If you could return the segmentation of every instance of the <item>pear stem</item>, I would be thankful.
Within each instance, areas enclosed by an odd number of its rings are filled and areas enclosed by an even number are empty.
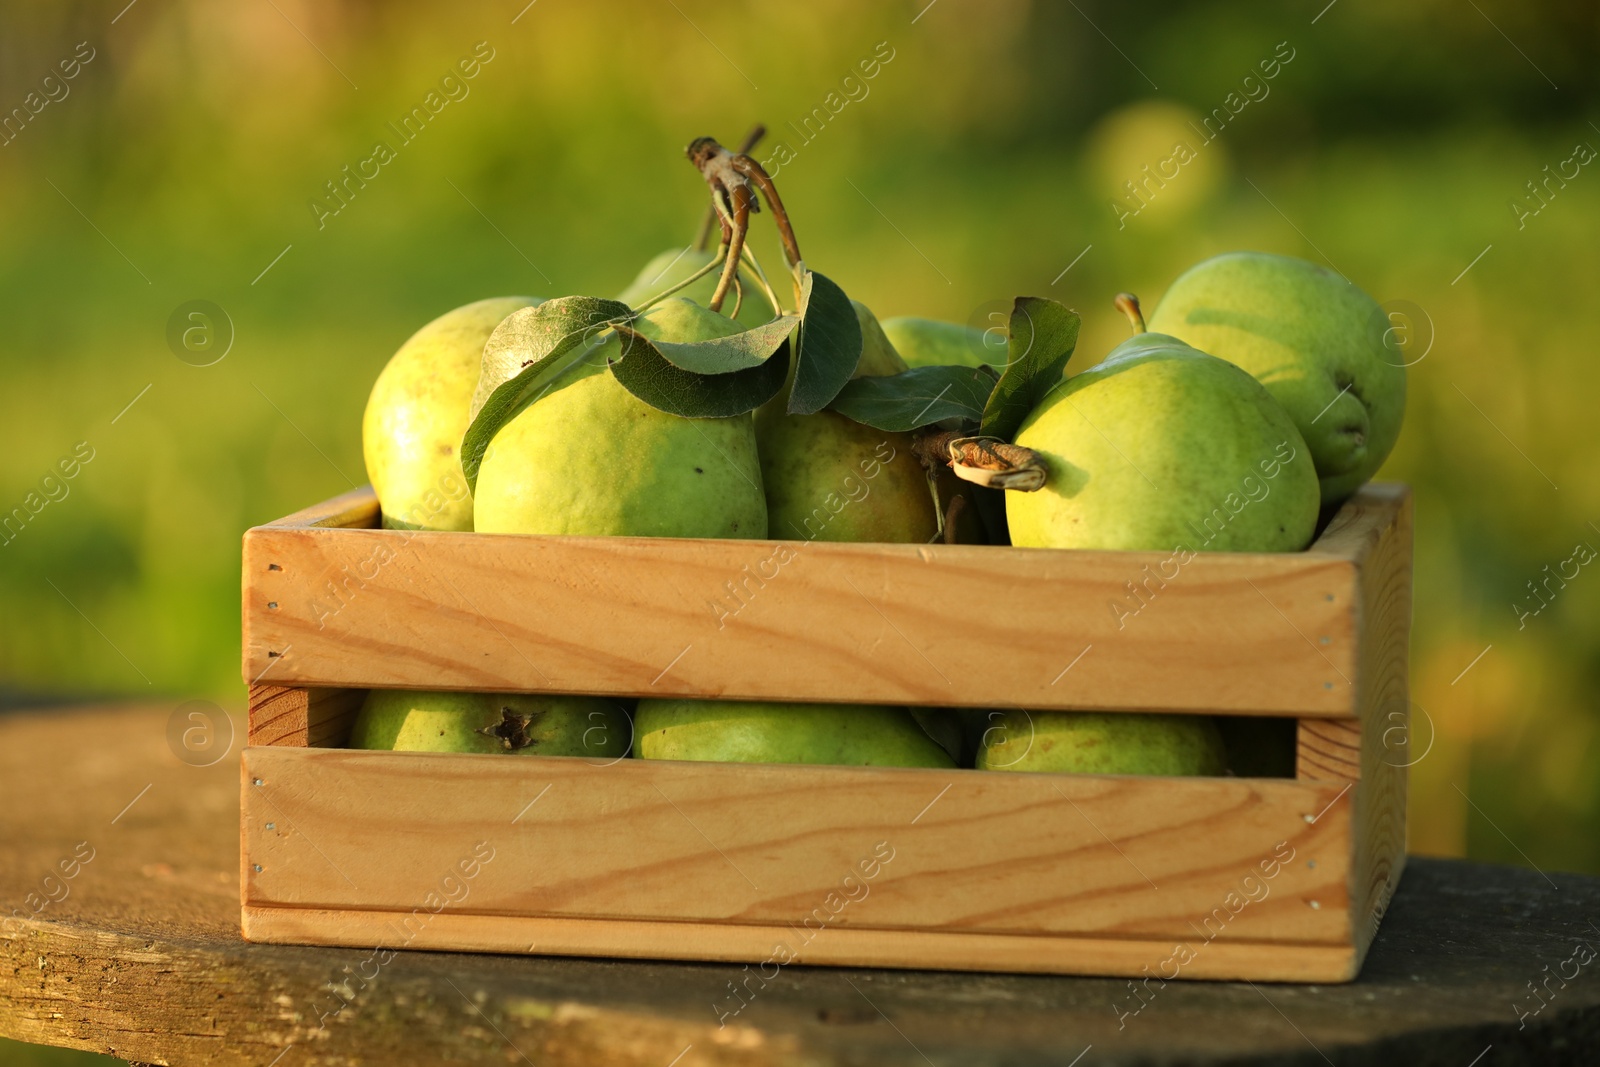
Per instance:
[[[725,239],[728,250],[719,282],[707,306],[712,312],[720,312],[722,304],[731,286],[735,283],[748,229],[749,214],[756,196],[747,185],[738,185],[731,190],[732,212],[731,222],[724,217]]]
[[[763,289],[765,298],[771,306],[775,317],[783,315],[783,310],[778,299],[754,253],[747,243],[742,250],[744,259],[748,262],[755,273]]]
[[[804,264],[791,222],[774,183],[761,164],[748,155],[730,153],[713,138],[699,137],[689,145],[686,155],[702,174],[711,191],[713,206],[722,219],[724,240],[731,245],[730,259],[716,293],[708,306],[713,310],[720,310],[720,303],[732,281],[727,271],[736,269],[747,231],[749,214],[760,210],[759,190],[774,218],[787,263],[796,276],[797,301],[800,288],[799,271]]]
[[[1116,295],[1114,299],[1114,306],[1128,318],[1135,335],[1148,331],[1146,326],[1139,300],[1133,293],[1123,292]]]
[[[706,209],[699,232],[693,247],[697,251],[704,251],[709,247],[712,230],[719,217],[714,203]],[[767,130],[763,124],[757,123],[747,134],[739,149],[737,154],[746,154],[753,150],[766,134]]]
[[[636,307],[635,311],[642,312],[660,301],[689,286],[717,269],[722,263],[726,254],[727,245],[719,245],[718,251],[711,261],[681,282],[675,284],[645,301]]]
[[[966,435],[948,430],[919,435],[913,442],[913,452],[927,469],[947,464],[960,479],[990,488],[1024,492],[1036,491],[1046,485],[1048,470],[1041,455],[1033,450],[994,437]]]

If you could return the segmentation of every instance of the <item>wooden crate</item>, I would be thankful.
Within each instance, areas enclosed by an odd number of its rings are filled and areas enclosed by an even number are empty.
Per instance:
[[[379,530],[376,500],[364,489],[246,533],[244,541],[244,675],[251,682],[249,744],[243,754],[242,929],[250,941],[747,962],[763,975],[786,962],[1083,974],[1328,982],[1354,977],[1403,866],[1412,512],[1405,487],[1374,484],[1345,504],[1307,553],[1200,553],[1174,573],[1167,553],[1082,552],[991,547],[519,536]],[[366,687],[869,702],[1046,710],[1072,708],[1281,716],[1299,720],[1294,779],[1168,778],[369,752],[340,748]]]

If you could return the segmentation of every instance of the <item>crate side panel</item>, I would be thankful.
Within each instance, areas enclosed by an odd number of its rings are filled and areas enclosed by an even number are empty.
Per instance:
[[[246,675],[282,685],[419,688],[1045,708],[1086,708],[1353,717],[1356,648],[1354,564],[1333,554],[1200,554],[1179,568],[1165,554],[1072,552],[988,547],[508,536],[370,530],[258,529],[246,543]]]
[[[1349,797],[1336,785],[1264,780],[1071,777],[940,770],[671,763],[626,760],[609,767],[571,759],[264,748],[245,751],[246,905],[409,910],[437,905],[474,913],[579,918],[807,925],[1165,939],[1174,937],[1349,944]]]
[[[1352,873],[1352,924],[1356,933],[1358,959],[1364,957],[1403,870],[1406,851],[1406,811],[1409,765],[1426,753],[1412,748],[1409,684],[1409,646],[1412,617],[1412,509],[1409,497],[1361,567],[1363,712],[1361,742],[1361,775],[1353,818],[1356,852]]]

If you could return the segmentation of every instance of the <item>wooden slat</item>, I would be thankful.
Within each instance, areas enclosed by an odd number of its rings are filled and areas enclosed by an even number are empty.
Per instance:
[[[304,688],[257,684],[249,687],[248,714],[248,744],[253,746],[336,747],[346,743],[351,725],[365,695],[363,690]]]
[[[807,938],[790,926],[576,920],[557,918],[471,915],[445,910],[411,933],[397,933],[410,914],[401,912],[245,907],[243,933],[249,941],[285,944],[329,944],[543,955],[697,959],[773,966],[792,952],[799,964],[1141,977],[1171,974],[1176,963],[1174,940],[1026,936],[828,927]],[[1318,944],[1267,944],[1219,939],[1208,943],[1191,935],[1184,943],[1194,954],[1177,972],[1188,979],[1330,983],[1354,977],[1355,953],[1349,946]]]
[[[262,528],[329,528],[362,529],[377,528],[381,516],[379,503],[372,488],[368,485],[350,491],[267,524]]]
[[[1340,784],[1263,780],[1024,775],[973,771],[623,761],[607,766],[579,759],[262,748],[245,751],[243,784],[244,904],[249,907],[406,911],[419,907],[476,849],[494,852],[450,911],[483,915],[755,926],[801,924],[835,894],[857,893],[859,900],[829,911],[828,927],[1020,935],[1037,934],[1145,941],[1196,940],[1209,928],[1222,941],[1349,945],[1350,803]],[[678,943],[664,931],[640,953],[672,957]]]
[[[1167,561],[1164,553],[1102,553],[991,547],[518,536],[273,526],[253,529],[245,537],[245,676],[284,684],[766,699],[1345,717],[1357,715],[1356,568],[1351,548],[1401,506],[1404,494],[1371,486],[1357,495],[1314,550],[1295,554],[1200,554],[1154,592],[1137,614],[1118,614],[1111,604],[1132,605],[1127,587]]]
[[[1402,873],[1405,861],[1407,784],[1410,756],[1409,642],[1412,619],[1412,505],[1407,494],[1361,563],[1361,683],[1362,687],[1361,768],[1352,828],[1356,845],[1350,894],[1358,962],[1365,956]]]

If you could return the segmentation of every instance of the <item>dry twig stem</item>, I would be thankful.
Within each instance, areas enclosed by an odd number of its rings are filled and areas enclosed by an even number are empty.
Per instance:
[[[1049,473],[1042,458],[1036,451],[992,437],[964,435],[948,430],[917,436],[912,449],[925,467],[949,466],[957,476],[967,481],[990,488],[1025,492],[1036,491],[1045,485]]]

